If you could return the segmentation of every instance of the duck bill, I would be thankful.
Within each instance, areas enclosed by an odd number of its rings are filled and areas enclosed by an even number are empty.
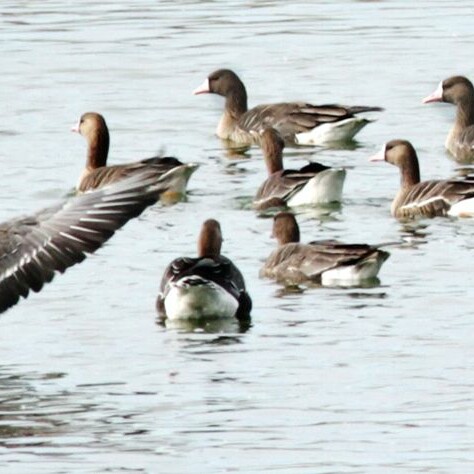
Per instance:
[[[203,83],[193,91],[193,95],[203,94],[206,93],[210,93],[209,82],[208,78],[207,80],[206,78]]]
[[[436,102],[442,102],[443,100],[443,91],[442,82],[440,82],[437,88],[434,92],[423,99],[422,102],[424,104]]]
[[[385,161],[385,145],[384,145],[379,152],[378,152],[369,158],[369,161],[372,162]]]

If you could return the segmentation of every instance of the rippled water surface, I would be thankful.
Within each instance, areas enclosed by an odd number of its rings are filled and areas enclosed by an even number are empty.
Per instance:
[[[455,168],[442,147],[455,110],[446,105],[421,106],[421,100],[443,79],[455,73],[474,77],[472,55],[474,10],[471,0],[447,1],[182,1],[4,1],[0,7],[2,73],[0,77],[1,215],[3,219],[50,204],[70,192],[85,161],[85,142],[68,130],[86,110],[100,111],[107,119],[112,137],[111,162],[120,163],[162,151],[202,165],[191,180],[188,201],[166,208],[157,206],[129,224],[94,256],[0,317],[0,471],[17,473],[124,472],[197,473],[382,473],[468,473],[474,463],[474,362],[472,294],[473,221],[438,219],[405,226],[390,217],[388,207],[400,181],[395,167],[368,163],[366,158],[390,138],[409,138],[418,149],[423,178],[453,175]],[[380,274],[381,286],[364,289],[307,289],[291,292],[257,277],[260,264],[275,245],[270,236],[271,220],[256,216],[247,204],[264,176],[260,150],[252,148],[243,159],[230,156],[213,134],[224,102],[217,96],[191,96],[191,92],[213,70],[224,66],[234,68],[246,83],[251,104],[289,99],[384,106],[386,111],[360,134],[355,150],[288,149],[287,164],[298,165],[308,158],[349,168],[343,205],[335,211],[305,210],[298,215],[304,239],[335,238],[348,241],[397,242]],[[223,228],[225,253],[241,266],[254,300],[252,326],[246,331],[231,324],[198,329],[157,325],[154,304],[163,267],[175,256],[195,253],[195,240],[202,220],[211,217],[219,219]]]

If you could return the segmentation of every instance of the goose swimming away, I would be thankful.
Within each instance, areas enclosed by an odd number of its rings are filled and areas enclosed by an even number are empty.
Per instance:
[[[198,257],[180,257],[172,261],[165,270],[160,287],[160,291],[157,301],[157,309],[161,317],[173,320],[185,319],[220,318],[236,318],[240,320],[249,318],[252,305],[251,299],[246,290],[244,279],[241,273],[231,260],[220,253],[223,239],[219,222],[213,219],[208,219],[203,223],[198,240]]]

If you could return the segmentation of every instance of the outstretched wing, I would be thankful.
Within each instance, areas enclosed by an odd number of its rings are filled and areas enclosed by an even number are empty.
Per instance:
[[[156,202],[157,193],[167,190],[166,183],[157,183],[156,177],[147,172],[98,190],[75,197],[56,206],[42,210],[31,216],[12,220],[0,225],[0,312],[4,311],[19,301],[20,297],[27,297],[30,289],[36,292],[40,291],[44,284],[52,280],[56,271],[63,272],[69,267],[84,260],[87,254],[96,250],[130,219],[137,216],[148,206]]]

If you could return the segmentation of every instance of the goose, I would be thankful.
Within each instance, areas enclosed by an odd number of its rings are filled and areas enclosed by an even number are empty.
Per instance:
[[[94,112],[87,112],[81,116],[76,126],[71,130],[80,134],[87,140],[88,148],[86,165],[76,185],[76,191],[81,192],[98,188],[149,168],[153,168],[163,174],[172,169],[176,168],[180,171],[173,172],[174,180],[166,194],[167,197],[180,196],[185,195],[188,180],[198,167],[196,163],[185,164],[173,157],[155,157],[121,165],[107,166],[107,161],[110,141],[108,128],[105,119],[101,114]]]
[[[423,99],[423,103],[442,102],[450,103],[456,106],[457,110],[455,122],[448,135],[445,142],[446,149],[460,162],[468,162],[474,160],[474,88],[472,82],[465,77],[461,76],[454,76],[440,82],[436,90],[431,94]]]
[[[204,318],[235,318],[242,320],[249,318],[252,305],[251,299],[246,290],[244,279],[241,273],[231,260],[220,253],[223,240],[220,224],[216,219],[208,219],[203,223],[198,240],[198,257],[180,257],[173,260],[167,267],[161,280],[160,291],[157,300],[157,309],[162,319],[177,320],[196,320]]]
[[[389,253],[378,248],[367,244],[347,244],[332,240],[317,241],[306,244],[300,243],[300,233],[298,224],[294,215],[290,212],[280,212],[274,216],[272,234],[277,240],[278,246],[266,260],[260,271],[260,277],[271,278],[283,283],[295,285],[307,282],[317,283],[326,286],[356,286],[376,278],[383,263],[389,257]]]
[[[143,171],[116,183],[112,183],[97,190],[79,195],[24,217],[17,217],[0,224],[0,312],[4,312],[20,301],[20,297],[27,298],[30,291],[39,292],[45,284],[51,282],[57,272],[64,273],[66,269],[84,260],[87,255],[97,250],[120,228],[129,220],[141,214],[145,208],[156,202],[160,194],[166,191],[174,177],[159,175],[154,169]]]
[[[359,113],[377,111],[383,111],[381,107],[361,106],[345,106],[334,104],[315,105],[303,102],[290,102],[260,105],[249,110],[247,104],[247,94],[245,86],[236,73],[228,69],[219,69],[210,74],[199,87],[194,90],[193,94],[215,93],[222,96],[226,99],[224,112],[217,127],[217,136],[225,140],[229,140],[240,145],[250,145],[258,142],[257,134],[260,129],[270,127],[277,129],[287,144],[298,145],[321,145],[333,142],[351,140],[370,120],[355,116]]]
[[[279,200],[288,206],[311,205],[335,202],[340,202],[342,198],[342,190],[346,174],[345,168],[333,168],[317,163],[310,163],[298,170],[283,169],[283,157],[284,141],[276,130],[272,128],[267,128],[260,133],[260,140],[268,175],[267,179],[263,182],[256,194],[253,204],[255,208],[260,210],[275,206],[275,201]]]
[[[377,154],[368,159],[372,161],[385,161],[400,168],[401,183],[400,188],[391,206],[391,214],[397,218],[407,218],[445,216],[469,217],[474,215],[474,176],[453,179],[420,181],[419,163],[415,149],[409,141],[396,139],[387,142]]]

